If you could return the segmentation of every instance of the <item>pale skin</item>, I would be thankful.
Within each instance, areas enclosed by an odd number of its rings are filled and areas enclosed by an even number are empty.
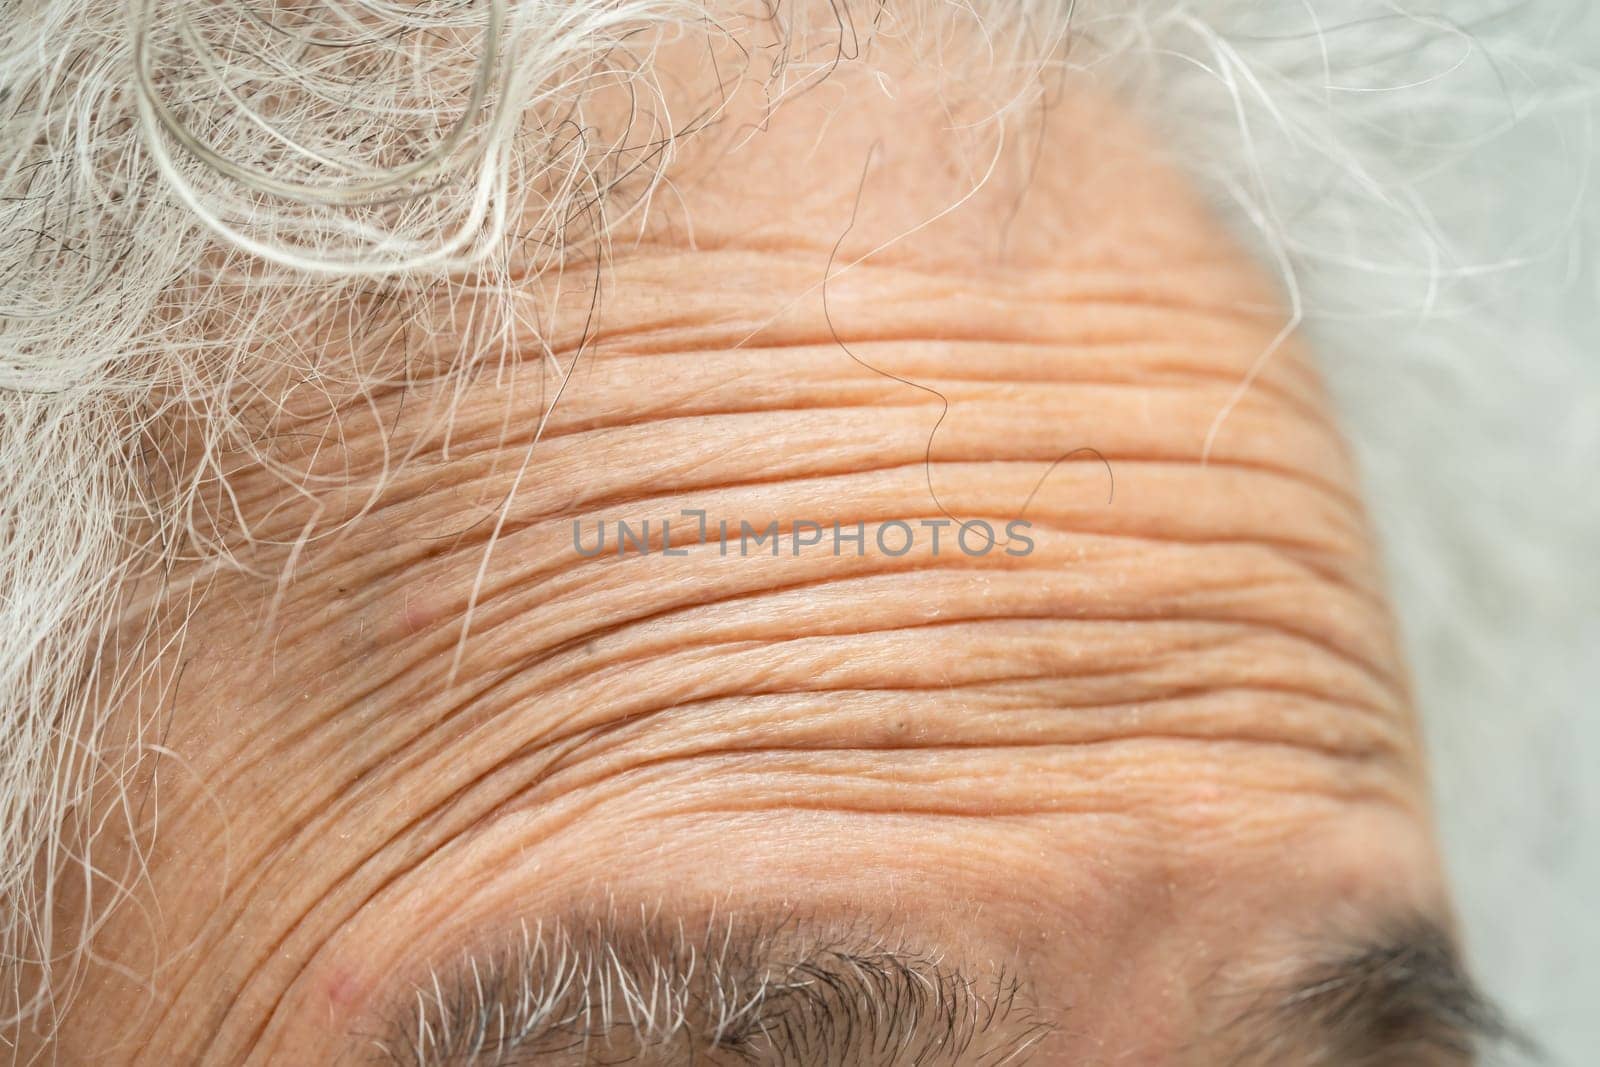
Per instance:
[[[796,911],[867,926],[922,949],[1025,978],[1036,1013],[1059,1024],[1029,1052],[1033,1063],[1216,1064],[1236,990],[1321,936],[1392,913],[1445,914],[1413,711],[1351,465],[1299,341],[1273,347],[1287,316],[1273,288],[1114,104],[1083,91],[1017,120],[986,184],[993,139],[960,139],[911,64],[891,87],[847,67],[755,128],[731,121],[674,172],[676,195],[658,197],[642,239],[612,245],[597,335],[578,351],[592,293],[581,265],[550,313],[548,359],[533,337],[463,391],[447,421],[422,386],[380,392],[330,428],[303,426],[273,446],[291,467],[350,478],[356,492],[326,494],[334,516],[358,502],[383,450],[412,451],[359,522],[302,553],[290,584],[220,572],[194,610],[166,727],[146,874],[95,941],[99,957],[52,1047],[63,1063],[362,1063],[374,1017],[425,968],[503,930],[592,908],[689,918]],[[572,548],[572,523],[677,519],[685,508],[751,525],[1027,518],[1034,549],[1026,555],[909,552],[809,552],[725,557],[716,545],[588,559]],[[306,517],[277,481],[243,466],[231,488],[261,537],[292,541]],[[577,360],[540,442],[530,449],[542,409]]]

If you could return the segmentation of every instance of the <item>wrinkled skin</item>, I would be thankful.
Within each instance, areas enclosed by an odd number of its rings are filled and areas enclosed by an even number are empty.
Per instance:
[[[327,1063],[348,1055],[385,984],[495,927],[601,900],[683,914],[787,908],[841,915],[1028,976],[1044,1009],[1072,1017],[1039,1051],[1041,1062],[1212,1063],[1195,1044],[1224,1011],[1213,992],[1276,959],[1331,916],[1392,907],[1438,908],[1442,896],[1411,709],[1350,465],[1314,376],[1294,342],[1261,359],[1286,319],[1269,286],[1125,117],[1087,91],[1019,119],[983,190],[965,200],[994,143],[956,132],[909,68],[889,92],[848,67],[755,130],[731,120],[679,163],[642,236],[613,242],[599,324],[535,449],[529,443],[561,374],[529,335],[462,392],[448,418],[423,383],[347,404],[336,431],[311,425],[272,444],[282,462],[355,487],[327,494],[331,517],[362,503],[383,450],[412,451],[359,522],[306,548],[288,585],[220,570],[192,614],[146,819],[148,870],[109,924],[54,1051],[66,1062]],[[738,523],[1016,518],[1026,505],[1031,554],[929,552],[925,534],[910,554],[721,557],[716,545],[588,559],[573,550],[572,522],[675,519],[691,508]],[[308,516],[277,481],[242,463],[231,486],[261,537],[293,541]],[[556,364],[571,367],[593,295],[581,263],[547,313]],[[468,598],[496,531],[462,655],[450,681]]]

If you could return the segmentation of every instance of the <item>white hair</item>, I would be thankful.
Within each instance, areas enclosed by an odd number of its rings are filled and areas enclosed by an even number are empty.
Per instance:
[[[0,950],[12,966],[11,1023],[39,1017],[133,872],[99,872],[89,849],[103,831],[90,792],[118,788],[158,745],[146,704],[130,737],[108,735],[106,710],[133,691],[164,692],[183,628],[156,626],[151,597],[128,592],[185,557],[238,567],[212,535],[205,487],[226,489],[217,458],[258,449],[237,415],[239,395],[267,379],[331,381],[359,391],[363,369],[326,360],[327,321],[378,296],[402,319],[443,295],[468,297],[474,312],[448,373],[465,375],[518,316],[512,278],[554,278],[572,241],[604,242],[630,212],[643,213],[678,144],[717,115],[670,116],[651,80],[651,50],[674,36],[697,33],[785,42],[768,68],[735,74],[767,80],[775,98],[826,73],[828,32],[777,6],[760,18],[690,0],[591,0],[418,4],[373,0],[308,0],[304,5],[129,0],[11,0],[0,36],[0,901]],[[1504,349],[1478,305],[1540,264],[1572,262],[1593,151],[1587,140],[1596,77],[1560,50],[1561,32],[1582,33],[1583,0],[1503,11],[1485,2],[1452,2],[1448,16],[1412,10],[1401,0],[1316,0],[1267,6],[1245,0],[973,0],[958,10],[1020,65],[1071,64],[1103,78],[1141,113],[1282,281],[1294,324],[1308,327],[1344,400],[1379,500],[1443,502],[1450,510],[1380,508],[1402,586],[1441,603],[1409,620],[1425,653],[1445,630],[1455,677],[1462,659],[1504,660],[1503,631],[1470,629],[1485,611],[1462,610],[1461,561],[1493,602],[1594,595],[1595,568],[1577,556],[1600,523],[1594,499],[1540,497],[1567,473],[1593,469],[1600,443],[1555,418],[1522,450],[1485,420],[1509,391],[1542,406],[1536,376],[1594,382],[1595,370],[1558,344]],[[1548,154],[1539,189],[1507,189],[1493,169],[1510,143]],[[601,131],[585,118],[591,95],[621,89],[645,100],[626,129]],[[63,876],[79,879],[90,902],[83,929],[52,929],[52,897]],[[912,0],[887,0],[890,19],[915,20]],[[1437,433],[1451,455],[1418,459]],[[1496,229],[1484,217],[1505,209],[1512,222]],[[1438,491],[1421,497],[1418,470]]]

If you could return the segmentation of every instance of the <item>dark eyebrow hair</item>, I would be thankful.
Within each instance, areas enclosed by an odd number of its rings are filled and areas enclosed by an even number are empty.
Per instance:
[[[752,925],[730,916],[695,927],[611,916],[521,927],[513,937],[428,971],[383,1012],[374,1032],[363,1035],[375,1063],[414,1067],[490,1064],[746,1063],[875,1067],[879,1065],[1016,1065],[1054,1028],[1037,1017],[1023,983],[1001,969],[970,974],[932,954],[889,942],[857,926],[803,921],[793,916]]]
[[[1513,1027],[1472,979],[1455,938],[1441,922],[1427,915],[1412,914],[1385,922],[1367,937],[1337,937],[1330,947],[1312,952],[1287,982],[1270,984],[1231,1025],[1245,1052],[1237,1061],[1240,1067],[1286,1063],[1316,1067],[1464,1067],[1493,1050],[1506,1049],[1537,1057],[1536,1045]]]

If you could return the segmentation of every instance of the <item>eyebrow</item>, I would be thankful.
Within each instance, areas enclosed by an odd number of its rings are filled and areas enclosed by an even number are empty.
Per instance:
[[[1293,1063],[1316,1067],[1385,1067],[1401,1063],[1418,1067],[1462,1067],[1498,1047],[1536,1055],[1535,1043],[1515,1029],[1475,982],[1465,966],[1457,941],[1440,920],[1414,913],[1386,922],[1364,937],[1338,937],[1328,945],[1308,953],[1289,982],[1269,984],[1255,994],[1251,1007],[1233,1020],[1232,1027],[1244,1052],[1239,1065]]]
[[[379,1063],[408,1067],[495,1064],[737,1063],[850,1067],[1022,1064],[1056,1025],[1042,1016],[1026,983],[1003,969],[973,973],[934,954],[888,942],[865,926],[806,922],[794,915],[754,924],[729,916],[693,927],[640,915],[631,919],[584,917],[518,928],[512,936],[426,973],[382,1013],[376,1031],[364,1036]],[[1363,934],[1322,937],[1294,953],[1280,977],[1238,991],[1249,1005],[1210,1036],[1234,1053],[1210,1059],[1238,1067],[1394,1067],[1463,1067],[1491,1048],[1534,1049],[1472,981],[1453,936],[1441,922],[1422,914],[1376,923]]]
[[[627,921],[583,919],[521,927],[513,937],[426,973],[383,1014],[375,1032],[365,1037],[378,1062],[408,1067],[493,1064],[672,1063],[828,1064],[849,1067],[1019,1064],[1054,1027],[1037,1016],[1024,984],[1002,969],[971,973],[929,954],[897,946],[859,927],[806,923],[794,917],[753,925],[729,916],[692,928],[641,917]]]

